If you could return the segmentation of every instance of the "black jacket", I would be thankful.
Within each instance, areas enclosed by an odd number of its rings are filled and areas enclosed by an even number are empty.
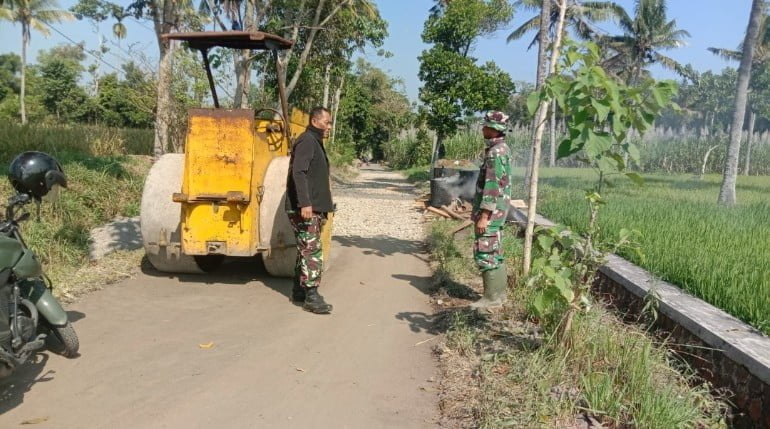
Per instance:
[[[287,211],[299,211],[300,207],[312,206],[314,212],[321,213],[332,212],[334,208],[331,195],[328,158],[322,142],[324,132],[310,125],[304,133],[299,136],[295,142],[292,150],[287,181],[287,195],[285,207]]]

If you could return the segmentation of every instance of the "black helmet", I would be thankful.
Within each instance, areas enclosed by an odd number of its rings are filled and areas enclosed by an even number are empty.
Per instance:
[[[19,155],[11,162],[9,170],[9,179],[12,185],[19,193],[23,193],[29,195],[38,201],[44,196],[56,185],[67,188],[67,179],[60,164],[56,159],[45,153],[32,151],[28,151]]]

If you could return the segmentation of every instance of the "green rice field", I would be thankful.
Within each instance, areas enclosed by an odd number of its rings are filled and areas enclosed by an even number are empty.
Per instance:
[[[650,174],[644,176],[645,185],[640,188],[624,177],[612,180],[613,186],[602,193],[608,203],[598,215],[603,234],[615,235],[622,228],[636,229],[642,233],[643,261],[630,254],[623,256],[670,282],[747,322],[765,333],[770,335],[770,176],[739,177],[737,192],[739,205],[731,209],[716,205],[721,179],[720,175],[708,175],[701,180],[691,175],[672,175]],[[587,225],[588,210],[583,191],[596,183],[593,170],[556,168],[541,170],[539,212],[554,221],[569,225],[579,230]],[[516,169],[520,184],[524,174],[523,169]]]

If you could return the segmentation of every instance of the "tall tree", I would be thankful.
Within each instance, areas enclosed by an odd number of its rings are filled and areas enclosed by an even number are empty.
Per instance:
[[[383,154],[383,144],[395,137],[400,130],[405,128],[410,117],[410,105],[401,81],[390,76],[362,59],[359,59],[353,73],[348,73],[338,116],[335,121],[340,123],[339,134],[339,144],[351,144],[357,156],[368,153],[375,159],[381,159]]]
[[[588,2],[576,1],[570,1],[567,5],[567,9],[565,13],[565,24],[573,30],[575,34],[582,39],[590,39],[596,36],[599,32],[594,23],[610,20],[619,20],[621,15],[626,12],[619,6],[613,2],[603,1],[592,1]],[[529,49],[539,42],[540,38],[541,21],[543,17],[542,7],[546,7],[546,19],[548,35],[553,35],[557,26],[559,14],[558,0],[549,0],[548,4],[542,0],[517,0],[514,4],[514,10],[536,11],[537,14],[512,31],[507,38],[508,43],[522,38],[532,32],[536,33],[529,45]],[[547,39],[545,45],[548,46]]]
[[[762,14],[757,43],[754,49],[752,64],[752,77],[749,83],[750,94],[747,100],[747,109],[749,113],[747,144],[745,159],[744,175],[749,175],[751,153],[754,128],[756,121],[757,108],[761,104],[766,104],[767,90],[766,72],[770,62],[770,20],[766,14]],[[743,44],[740,44],[737,50],[709,47],[709,51],[727,60],[740,61],[743,54]],[[758,82],[759,78],[765,78]]]
[[[598,41],[611,52],[604,65],[608,68],[624,78],[631,84],[636,84],[647,72],[647,67],[652,64],[658,64],[665,68],[672,70],[687,77],[687,69],[672,58],[665,55],[664,51],[684,46],[684,39],[691,36],[688,32],[677,27],[676,20],[668,20],[667,15],[666,0],[637,0],[633,19],[622,7],[616,7],[614,12],[618,18],[618,23],[624,34],[619,36],[599,36]]]
[[[22,31],[20,100],[20,112],[22,124],[26,124],[27,121],[25,103],[26,79],[26,61],[27,49],[31,36],[31,29],[35,30],[47,37],[51,33],[48,27],[51,23],[55,23],[74,18],[69,12],[60,9],[56,0],[6,0],[0,8],[0,18],[20,24]]]
[[[38,67],[40,74],[40,79],[39,83],[42,103],[50,113],[55,115],[57,119],[69,121],[82,119],[88,110],[88,98],[84,90],[77,83],[84,68],[81,63],[86,57],[81,45],[60,45],[46,51],[41,51],[38,55]]]
[[[751,76],[752,63],[765,9],[765,0],[753,0],[748,26],[743,44],[743,51],[738,72],[738,79],[736,87],[735,108],[726,162],[723,171],[723,179],[718,200],[719,204],[730,206],[736,204],[736,185],[741,139],[746,107],[748,96],[748,89]]]
[[[21,60],[18,54],[12,53],[0,55],[0,101],[10,94],[18,94],[20,90],[20,80],[18,76],[21,69]]]
[[[514,86],[509,76],[491,62],[479,66],[471,55],[474,42],[481,36],[493,34],[511,19],[513,11],[506,0],[453,0],[428,17],[422,36],[423,41],[435,45],[421,54],[419,76],[423,83],[420,93],[420,99],[424,103],[428,126],[437,133],[434,159],[443,152],[443,140],[455,133],[462,121],[462,117],[482,110],[499,109],[505,106]]]
[[[525,231],[525,236],[523,262],[523,272],[525,276],[529,273],[531,267],[532,245],[534,233],[534,228],[538,197],[539,166],[541,153],[542,140],[547,114],[548,105],[547,101],[543,100],[539,104],[535,118],[535,130],[533,138],[531,161],[531,168],[529,184],[529,190],[527,223]],[[550,74],[555,74],[559,56],[564,31],[567,6],[567,0],[560,0],[558,5],[559,9],[559,15],[552,52],[548,69]],[[541,22],[541,30],[545,21],[545,13]]]
[[[103,0],[80,0],[71,10],[79,17],[87,17],[98,22],[111,17],[121,25],[112,27],[116,36],[121,37],[125,35],[125,28],[122,24],[122,20],[130,15],[136,19],[148,21],[152,24],[159,52],[157,96],[155,125],[154,156],[160,156],[168,150],[170,139],[169,135],[172,118],[171,96],[173,44],[161,36],[174,30],[178,31],[185,28],[194,29],[201,29],[204,21],[203,17],[193,6],[191,0],[135,0],[126,6]]]
[[[538,56],[536,80],[536,91],[541,89],[549,72],[548,67],[549,63],[547,50],[549,43],[551,11],[551,1],[542,1],[539,21],[538,42]],[[535,161],[535,143],[537,139],[533,138],[532,146],[529,156],[524,180],[525,188],[529,188],[531,185],[532,174],[534,163],[539,161]],[[540,118],[537,115],[533,120],[532,130],[536,130],[538,126],[537,122]]]

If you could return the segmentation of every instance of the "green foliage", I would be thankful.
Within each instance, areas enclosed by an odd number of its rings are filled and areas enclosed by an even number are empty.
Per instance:
[[[155,86],[150,77],[141,72],[132,62],[122,65],[126,76],[121,81],[115,73],[104,75],[99,81],[99,92],[96,98],[96,103],[98,107],[98,120],[111,127],[145,128],[151,128],[154,123],[154,111],[156,100]]]
[[[666,0],[636,0],[634,17],[629,16],[626,11],[619,7],[615,7],[615,17],[624,34],[617,36],[599,36],[598,40],[606,52],[604,64],[606,69],[624,78],[626,82],[637,84],[646,75],[650,75],[647,69],[650,65],[657,64],[664,68],[672,70],[683,76],[688,77],[690,70],[664,54],[664,51],[683,46],[687,37],[691,36],[688,32],[677,27],[676,20],[668,20]]]
[[[87,94],[77,83],[80,73],[73,63],[69,62],[65,59],[52,58],[41,65],[41,74],[40,85],[41,99],[48,112],[63,120],[67,121],[83,119],[89,111]]]
[[[601,176],[622,173],[627,167],[623,156],[628,156],[636,164],[640,164],[640,154],[637,146],[627,141],[630,130],[642,135],[651,128],[656,118],[666,107],[677,106],[671,101],[677,92],[677,85],[671,81],[657,82],[651,79],[644,80],[637,87],[629,87],[608,76],[600,65],[601,59],[597,45],[589,42],[584,47],[568,41],[565,45],[563,68],[570,71],[571,75],[555,74],[548,79],[541,92],[533,92],[528,99],[530,114],[534,113],[541,100],[549,101],[554,99],[567,117],[568,136],[560,143],[558,150],[559,159],[580,153],[577,159],[596,170]],[[633,173],[626,173],[633,180],[637,180]],[[596,191],[601,192],[601,180]]]
[[[412,118],[411,107],[402,87],[401,81],[392,78],[383,71],[360,59],[354,73],[348,75],[336,121],[338,125],[335,144],[351,147],[356,156],[367,155],[378,160],[384,158],[385,143],[395,138],[396,133],[406,127]]]
[[[391,165],[401,169],[419,166],[420,167],[428,165],[431,157],[430,151],[435,137],[426,130],[420,128],[414,138],[410,136],[397,138],[390,141],[385,145],[385,160]],[[483,152],[485,146],[483,137],[477,127],[471,126],[444,140],[443,144],[445,148],[445,158],[452,160],[477,160]],[[531,135],[527,129],[517,128],[506,135],[506,141],[513,154],[514,165],[523,164],[527,158],[531,141]]]
[[[92,89],[99,89],[93,96],[80,84],[85,56],[82,45],[59,45],[39,53],[37,64],[27,68],[27,94],[26,98],[27,116],[30,121],[54,124],[95,123],[118,128],[151,128],[154,123],[154,115],[156,92],[152,75],[144,72],[133,61],[122,65],[124,78],[120,78],[114,73],[101,76]],[[0,103],[0,118],[18,120],[19,116],[19,105],[18,88],[11,87],[6,96]],[[13,86],[15,78],[13,74],[15,59],[8,57],[4,60],[0,57],[0,93],[5,82],[6,87]],[[3,75],[3,69],[9,72]]]
[[[589,219],[585,234],[581,236],[562,226],[540,231],[536,241],[544,255],[533,262],[531,282],[541,287],[534,306],[541,317],[554,308],[567,308],[561,339],[567,338],[574,311],[590,306],[589,291],[599,267],[603,264],[605,253],[635,249],[634,240],[638,234],[626,228],[620,230],[617,237],[597,241],[600,232],[597,222],[599,210],[605,203],[602,194],[607,177],[623,173],[636,184],[641,185],[643,181],[637,173],[625,171],[627,157],[637,165],[641,162],[639,148],[626,140],[630,130],[643,136],[663,109],[670,106],[677,89],[673,82],[642,81],[638,87],[629,87],[608,76],[600,64],[601,59],[597,45],[589,42],[584,47],[568,41],[565,45],[562,66],[570,75],[556,74],[549,77],[540,92],[533,92],[527,101],[530,113],[534,114],[543,101],[555,100],[567,117],[567,136],[559,146],[558,154],[561,159],[580,153],[576,159],[597,171],[597,182],[584,193],[589,207]]]
[[[430,164],[431,158],[432,140],[427,131],[423,129],[419,129],[414,136],[409,136],[405,138],[399,138],[388,141],[384,146],[384,158],[390,167],[396,169],[406,169],[415,166],[424,166]]]
[[[424,42],[440,45],[446,50],[467,56],[474,41],[479,37],[494,33],[511,19],[513,15],[513,10],[509,2],[504,0],[455,0],[439,13],[431,14],[426,22],[422,37]]]
[[[657,124],[661,126],[678,127],[687,126],[701,130],[705,130],[711,134],[719,130],[725,130],[731,122],[737,78],[737,70],[727,67],[718,74],[710,71],[700,74],[692,81],[683,80],[676,101],[683,109],[679,112],[669,111]]]
[[[510,96],[504,110],[510,117],[510,123],[519,126],[529,126],[531,123],[531,116],[528,109],[527,103],[527,99],[531,93],[535,90],[535,86],[531,83],[523,81],[515,81],[515,86],[516,92]]]
[[[20,89],[20,80],[19,76],[21,69],[21,59],[16,53],[9,53],[0,55],[0,102],[8,95],[13,94],[18,94]]]
[[[599,268],[605,263],[607,254],[622,252],[635,254],[640,259],[644,258],[637,243],[640,232],[622,228],[616,238],[594,242],[597,231],[592,234],[588,231],[584,236],[561,224],[550,228],[538,228],[536,232],[538,252],[539,256],[533,260],[532,274],[528,280],[528,286],[537,289],[532,301],[533,308],[538,316],[547,322],[551,328],[558,324],[565,309],[590,308],[590,291]],[[602,204],[594,192],[585,197],[593,208]]]
[[[505,106],[509,95],[515,88],[509,75],[490,62],[478,67],[476,59],[469,56],[473,43],[478,37],[492,33],[510,20],[513,12],[506,1],[457,0],[450,3],[439,13],[431,15],[425,25],[423,40],[435,45],[421,54],[419,76],[424,84],[420,91],[420,98],[425,106],[424,112],[428,126],[438,134],[440,141],[456,132],[462,122],[461,118],[483,110],[499,109]]]

